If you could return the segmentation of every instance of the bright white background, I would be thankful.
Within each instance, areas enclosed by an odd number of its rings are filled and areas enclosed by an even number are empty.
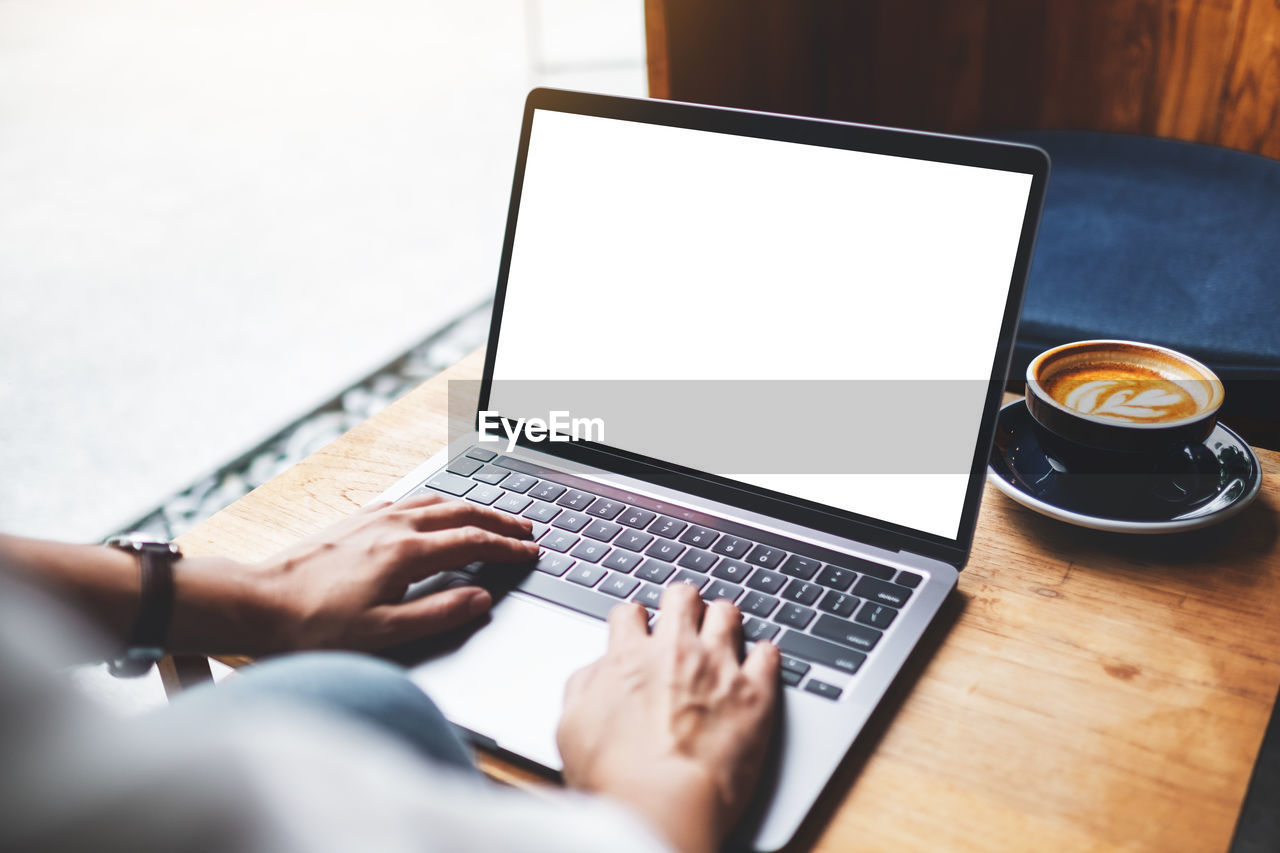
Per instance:
[[[640,0],[216,0],[0,0],[0,530],[93,540],[132,520],[414,344],[461,310],[492,294],[524,94],[538,81],[638,95],[645,93]]]
[[[986,379],[991,369],[1031,176],[543,111],[535,117],[496,365],[497,379]],[[784,478],[743,476],[756,483],[946,537],[955,537],[967,479],[960,476],[895,478],[842,475]],[[969,411],[934,412],[927,401],[892,413],[870,413],[863,423],[845,423],[839,441],[884,441],[887,419],[938,420],[938,429],[977,432],[983,400],[977,394]],[[609,445],[645,454],[645,423],[608,423]],[[750,406],[769,404],[756,399],[729,418],[750,429]],[[690,448],[718,438],[690,427]],[[591,415],[590,399],[567,406],[576,415]],[[796,415],[821,424],[820,399],[812,411]],[[547,413],[505,411],[497,398],[492,407],[508,415],[543,416]],[[968,470],[968,458],[948,470]]]

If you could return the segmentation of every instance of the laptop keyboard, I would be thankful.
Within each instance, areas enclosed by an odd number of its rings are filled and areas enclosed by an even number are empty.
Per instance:
[[[605,487],[583,486],[577,478],[480,448],[472,448],[425,481],[410,497],[433,492],[464,499],[532,520],[534,537],[543,548],[533,568],[514,589],[603,621],[620,600],[636,601],[649,609],[652,621],[665,586],[682,581],[696,586],[707,603],[721,598],[735,603],[743,614],[746,641],[772,640],[782,653],[783,683],[834,701],[843,690],[810,674],[814,662],[851,676],[858,672],[924,578],[919,574],[746,529],[743,525],[700,513],[696,524],[638,505],[634,501],[662,504],[633,496],[628,502],[607,496]],[[475,565],[461,571],[477,583],[511,576],[510,568]]]

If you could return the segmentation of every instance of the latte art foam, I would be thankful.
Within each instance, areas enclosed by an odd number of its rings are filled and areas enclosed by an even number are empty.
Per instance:
[[[1095,363],[1056,371],[1045,385],[1048,395],[1061,405],[1082,414],[1132,423],[1158,423],[1178,421],[1196,415],[1201,409],[1198,399],[1206,396],[1192,379],[1170,379],[1158,372],[1131,364],[1102,366]]]

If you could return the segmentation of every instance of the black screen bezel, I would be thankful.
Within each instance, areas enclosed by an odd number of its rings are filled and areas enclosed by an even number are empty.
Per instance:
[[[1011,354],[1050,168],[1048,154],[1034,146],[667,101],[636,99],[540,88],[532,90],[526,100],[477,412],[488,408],[534,112],[539,109],[616,119],[1029,174],[1032,180],[994,358],[967,490],[956,537],[949,538],[898,525],[592,442],[519,443],[560,458],[613,471],[624,466],[626,475],[882,548],[907,551],[942,560],[962,569],[970,552],[994,429]]]

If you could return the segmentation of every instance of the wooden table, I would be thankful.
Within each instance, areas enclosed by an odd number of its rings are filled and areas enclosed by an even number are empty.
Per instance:
[[[987,488],[973,552],[953,597],[831,785],[796,846],[825,850],[1226,850],[1280,680],[1280,550],[1277,546],[1280,454],[1261,451],[1265,482],[1257,502],[1237,519],[1206,531],[1169,537],[1127,537],[1077,529],[1039,517]],[[355,510],[444,445],[448,381],[478,379],[483,359],[477,352],[351,432],[180,538],[185,552],[257,560]],[[502,779],[525,784],[539,777],[491,757],[483,757],[484,769]]]

